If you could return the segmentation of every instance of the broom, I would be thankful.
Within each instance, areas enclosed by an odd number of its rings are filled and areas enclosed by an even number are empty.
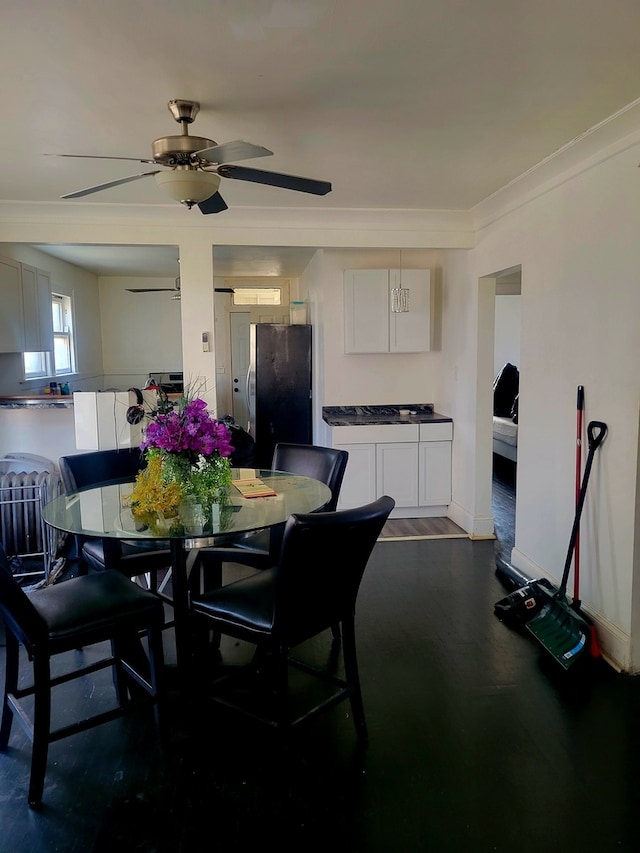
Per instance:
[[[578,528],[574,550],[573,561],[574,572],[573,583],[573,597],[571,603],[571,607],[582,614],[589,625],[589,654],[595,658],[600,657],[601,653],[594,623],[581,611],[580,588],[580,533]],[[584,387],[580,385],[577,389],[576,461],[575,478],[575,489],[576,511],[579,503],[581,490],[582,448],[584,401]]]
[[[589,651],[594,626],[581,610],[579,600],[570,604],[566,596],[566,589],[574,550],[577,540],[581,515],[585,500],[588,482],[596,450],[602,444],[607,432],[607,425],[602,422],[592,421],[587,426],[588,446],[588,454],[577,506],[561,583],[557,591],[541,589],[541,593],[546,600],[540,610],[526,623],[526,627],[566,670],[579,659],[585,651]]]

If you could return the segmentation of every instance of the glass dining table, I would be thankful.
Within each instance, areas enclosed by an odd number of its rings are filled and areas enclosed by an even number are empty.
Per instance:
[[[157,519],[155,523],[144,523],[133,517],[129,504],[134,482],[133,478],[116,480],[76,490],[57,497],[42,508],[45,523],[61,531],[86,537],[111,538],[127,540],[164,540],[170,542],[176,661],[179,670],[187,671],[192,652],[190,640],[188,558],[194,549],[224,544],[245,534],[284,523],[291,514],[312,512],[324,506],[332,497],[328,485],[312,478],[274,470],[233,468],[232,483],[228,488],[226,498],[205,515],[192,505],[188,505],[173,519]],[[275,495],[255,496],[250,481],[256,479]]]

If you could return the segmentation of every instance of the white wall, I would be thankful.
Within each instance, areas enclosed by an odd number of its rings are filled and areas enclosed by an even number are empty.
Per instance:
[[[322,421],[322,407],[324,403],[325,374],[327,358],[326,352],[327,338],[327,316],[331,314],[326,305],[324,250],[317,250],[299,280],[298,296],[308,302],[308,320],[312,325],[312,357],[313,377],[312,400],[312,431],[314,443],[325,444],[329,443],[329,433],[327,425]]]
[[[170,372],[182,370],[182,346],[181,301],[172,299],[175,278],[149,277],[113,277],[99,277],[100,310],[102,321],[102,346],[105,386],[125,390],[130,387],[141,387],[150,372]],[[167,292],[131,293],[126,288],[168,288]]]
[[[75,442],[74,412],[73,407],[65,408],[31,409],[8,409],[0,408],[0,458],[8,453],[19,452],[36,454],[52,461],[57,465],[60,456],[78,453]]]
[[[507,362],[519,367],[520,365],[521,295],[496,295],[495,302],[494,366],[494,377]]]
[[[581,531],[581,596],[586,607],[597,616],[607,651],[625,668],[640,669],[640,650],[631,647],[630,637],[640,629],[636,528],[640,339],[637,332],[640,302],[637,272],[640,267],[640,193],[635,182],[640,154],[640,137],[578,170],[500,216],[487,209],[477,213],[494,216],[479,232],[477,246],[463,260],[457,252],[447,258],[448,299],[456,303],[460,322],[444,354],[460,361],[466,387],[479,372],[487,378],[489,370],[462,337],[478,323],[483,334],[482,276],[518,264],[522,265],[521,394],[519,425],[518,498],[514,563],[532,577],[546,575],[558,580],[562,574],[574,512],[576,387],[584,384],[586,400],[585,421],[600,420],[608,424],[609,434],[594,462]],[[456,499],[466,504],[472,492],[459,458],[454,463]],[[456,429],[472,429],[470,410],[457,398],[451,407]],[[475,453],[486,452],[485,419],[478,417]],[[483,513],[487,507],[478,504],[471,510]]]

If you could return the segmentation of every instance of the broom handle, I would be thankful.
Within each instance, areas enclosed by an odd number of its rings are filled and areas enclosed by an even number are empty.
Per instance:
[[[571,535],[560,588],[557,593],[558,597],[565,595],[572,558],[579,528],[581,515],[585,500],[588,482],[595,452],[605,438],[608,429],[605,423],[591,420],[587,427],[588,445],[589,449],[580,493]]]
[[[582,458],[582,443],[583,423],[584,401],[584,387],[579,385],[577,389],[577,420],[576,453],[575,490],[575,505],[577,510],[581,488]],[[580,553],[580,532],[578,528],[575,542],[573,562],[574,564],[574,591],[573,595],[574,599],[579,599]]]

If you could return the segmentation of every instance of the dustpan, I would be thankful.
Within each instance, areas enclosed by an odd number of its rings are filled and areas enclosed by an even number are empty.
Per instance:
[[[556,591],[540,587],[538,591],[541,597],[541,606],[525,626],[551,655],[567,670],[589,650],[592,624],[581,612],[579,605],[569,602],[566,595],[567,584],[572,558],[578,535],[580,520],[585,499],[588,482],[595,452],[602,443],[607,433],[607,424],[593,420],[587,426],[588,446],[589,450],[572,530],[560,588]]]
[[[532,619],[525,626],[562,666],[567,670],[584,653],[588,650],[588,645],[590,634],[590,625],[577,611],[573,610],[567,598],[558,589],[549,599]],[[543,588],[538,591],[544,593]]]

